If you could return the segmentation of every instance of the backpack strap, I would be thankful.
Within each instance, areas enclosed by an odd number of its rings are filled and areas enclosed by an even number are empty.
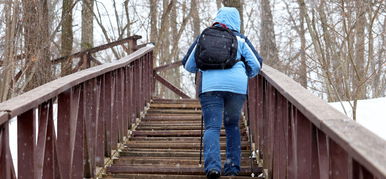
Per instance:
[[[230,29],[224,24],[219,22],[215,22],[212,26],[218,25],[217,24],[226,29]]]

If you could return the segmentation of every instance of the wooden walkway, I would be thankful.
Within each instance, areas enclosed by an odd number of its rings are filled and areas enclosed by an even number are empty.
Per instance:
[[[107,174],[103,178],[144,178],[168,178],[173,179],[206,178],[202,167],[199,166],[199,159],[201,127],[201,111],[199,102],[196,100],[156,100],[151,103],[150,108],[145,116],[133,132],[131,136],[119,153],[119,158],[114,160],[112,165],[107,168]],[[251,171],[249,155],[249,145],[247,132],[243,121],[241,119],[242,145],[242,163],[241,176],[233,177],[221,177],[224,178],[250,178]],[[221,152],[223,163],[225,159],[225,132],[223,128],[221,131]],[[256,171],[259,167],[254,167]]]

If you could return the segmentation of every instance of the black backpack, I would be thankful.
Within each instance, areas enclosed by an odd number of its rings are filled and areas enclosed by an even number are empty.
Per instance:
[[[236,60],[237,50],[238,45],[237,43],[237,39],[233,32],[224,26],[221,23],[222,27],[216,26],[214,25],[205,29],[201,34],[198,41],[195,53],[195,59],[197,67],[202,70],[215,69],[225,69],[230,68],[236,63],[241,60]]]

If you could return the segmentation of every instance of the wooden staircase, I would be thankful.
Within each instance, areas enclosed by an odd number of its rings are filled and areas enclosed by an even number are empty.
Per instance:
[[[150,108],[130,137],[119,152],[119,157],[113,160],[112,165],[106,169],[106,173],[102,178],[127,178],[146,179],[150,178],[177,179],[189,179],[206,178],[203,171],[203,167],[199,165],[201,125],[201,108],[198,100],[173,100],[157,99],[150,104]],[[250,178],[251,172],[249,153],[249,145],[247,132],[243,121],[241,119],[242,145],[242,157],[241,161],[242,165],[240,176],[226,177],[222,176],[221,178],[232,178],[237,179]],[[221,148],[222,164],[224,163],[225,157],[225,132],[223,128],[221,131]],[[259,167],[254,166],[255,174]]]

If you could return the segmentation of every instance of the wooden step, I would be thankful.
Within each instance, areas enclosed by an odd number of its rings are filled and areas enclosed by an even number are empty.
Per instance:
[[[129,142],[124,146],[127,148],[146,148],[165,149],[199,149],[200,147],[200,143],[165,143],[141,142]],[[241,148],[244,149],[246,149],[248,144],[245,142],[240,143],[242,144]],[[226,143],[224,142],[220,142],[221,149],[225,149],[226,145]]]
[[[133,136],[201,136],[201,130],[154,130],[146,131],[140,130],[138,131],[133,131]],[[221,130],[223,131],[220,131],[220,135],[225,136],[225,130]],[[245,134],[246,130],[240,130],[241,134],[241,135]]]
[[[142,158],[134,157],[120,157],[120,158],[113,161],[113,164],[116,165],[130,165],[137,164],[135,165],[149,164],[168,165],[178,165],[176,164],[183,165],[198,165],[199,163],[199,158],[189,158],[176,160],[173,158],[149,158],[151,157],[146,158],[140,157]],[[241,160],[241,165],[245,165],[246,166],[250,165],[250,161],[248,160],[243,160],[242,162]],[[222,161],[223,164],[226,161]]]
[[[137,132],[139,130],[201,130],[201,126],[197,125],[190,125],[192,126],[187,125],[183,126],[179,125],[171,125],[173,126],[165,125],[160,126],[154,125],[149,125],[143,126],[141,125],[136,128]],[[225,128],[223,127],[220,129],[225,130]]]
[[[201,109],[201,105],[198,103],[171,103],[167,104],[161,103],[152,103],[151,105],[150,103],[150,108],[155,109],[155,108],[158,109]]]
[[[142,119],[142,121],[201,121],[201,115],[183,115],[175,116],[157,115],[146,115],[145,118]]]
[[[178,120],[172,121],[153,121],[147,120],[143,120],[140,122],[140,126],[149,125],[164,125],[162,126],[167,125],[196,125],[201,126],[201,121],[182,121]]]
[[[204,175],[178,175],[158,174],[110,174],[108,175],[104,175],[103,178],[125,179],[206,179],[208,178]],[[251,177],[245,176],[221,176],[222,179],[247,179]]]
[[[200,104],[199,100],[195,99],[153,99],[152,104]]]
[[[146,157],[199,157],[200,154],[199,151],[193,152],[184,152],[186,151],[179,152],[175,151],[161,152],[147,151],[149,152],[140,151],[142,152],[132,151],[123,151],[118,155],[123,156],[127,156]],[[241,156],[244,158],[249,158],[249,152],[241,152]],[[221,152],[221,157],[225,159],[225,152]]]
[[[157,142],[158,141],[166,142],[180,142],[184,141],[189,142],[200,142],[200,136],[193,137],[189,136],[179,137],[155,137],[141,136],[137,136],[129,139],[129,141],[153,141]],[[241,136],[241,141],[248,141],[248,140],[247,136]],[[226,137],[224,136],[220,136],[220,141],[226,141]]]
[[[171,167],[155,166],[142,166],[144,167],[138,166],[112,166],[107,168],[107,172],[121,173],[125,173],[148,174],[174,174],[195,175],[204,175],[204,171],[203,167],[200,167],[196,165],[191,165],[193,166],[175,166]],[[240,176],[249,176],[251,172],[251,171],[250,167],[242,167],[240,170]]]
[[[172,100],[156,99],[150,104],[150,108],[141,120],[129,139],[119,151],[118,159],[114,159],[112,165],[106,168],[107,173],[102,178],[113,178],[117,179],[130,178],[146,179],[151,178],[173,179],[206,178],[203,167],[198,165],[200,156],[201,120],[201,106],[197,100]],[[240,121],[241,141],[241,176],[231,177],[226,177],[222,176],[221,178],[231,178],[240,179],[249,178],[251,172],[250,163],[251,165],[248,137],[246,134],[246,126]],[[224,127],[222,126],[220,138],[220,153],[223,164],[226,158],[226,140]],[[256,174],[261,172],[261,168],[254,166]]]
[[[184,114],[190,114],[188,115],[196,114],[201,115],[201,110],[184,109],[154,109],[150,108],[147,112],[148,115],[160,114],[164,115],[168,116],[166,115]]]

